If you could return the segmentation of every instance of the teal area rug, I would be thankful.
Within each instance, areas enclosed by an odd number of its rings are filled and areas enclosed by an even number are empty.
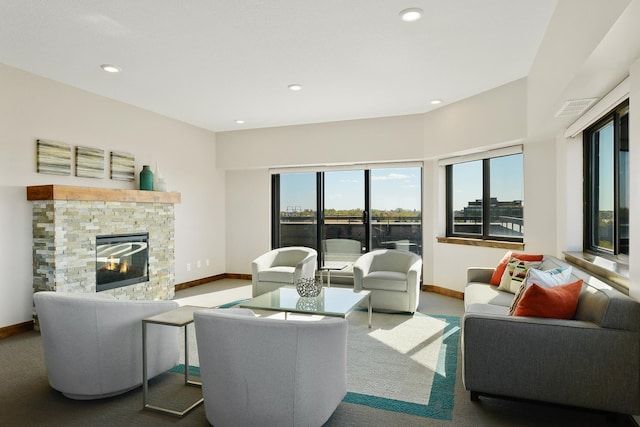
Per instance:
[[[372,329],[366,327],[366,311],[354,311],[349,317],[348,368],[348,391],[343,402],[362,405],[384,410],[443,420],[451,420],[454,406],[454,395],[460,327],[460,319],[454,316],[428,315],[417,313],[413,315],[374,313]],[[189,375],[200,376],[199,366],[190,366]],[[184,365],[180,365],[170,371],[184,374]],[[228,308],[238,304],[234,302],[221,307]],[[260,312],[264,315],[278,315]]]
[[[400,366],[401,371],[406,369],[406,377],[402,378],[398,373],[391,374],[406,384],[415,377],[420,382],[423,375],[427,376],[432,375],[430,385],[427,380],[422,386],[414,384],[407,384],[408,389],[403,399],[392,398],[384,396],[384,390],[379,392],[380,387],[375,387],[363,392],[348,391],[343,401],[372,407],[389,411],[407,413],[413,415],[443,420],[451,420],[453,412],[460,326],[460,318],[453,316],[427,315],[417,313],[412,316],[406,315],[406,317],[436,319],[441,330],[436,337],[431,337],[429,341],[421,339],[422,334],[415,337],[417,341],[412,342],[410,351],[402,352],[403,356],[416,359],[415,366]],[[413,349],[423,347],[438,347],[435,354],[425,356],[433,357],[433,361],[422,359],[425,355],[417,354],[411,355]],[[378,361],[377,366],[370,369],[375,372],[379,369],[384,370],[386,365]],[[376,316],[380,316],[377,312],[374,316],[374,328]],[[389,386],[403,386],[396,383]],[[393,335],[394,331],[390,330],[388,334]],[[404,316],[399,314],[386,316]]]

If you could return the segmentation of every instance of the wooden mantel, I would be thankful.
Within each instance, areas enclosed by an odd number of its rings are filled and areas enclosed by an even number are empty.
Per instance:
[[[68,186],[60,185],[27,186],[27,200],[33,201],[38,200],[70,200],[93,201],[130,202],[155,203],[168,203],[173,204],[180,203],[182,194],[175,192],[148,191],[104,188]]]

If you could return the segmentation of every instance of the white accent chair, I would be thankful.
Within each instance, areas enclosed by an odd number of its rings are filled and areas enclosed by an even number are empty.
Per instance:
[[[131,301],[119,300],[110,294],[66,293],[47,291],[41,291],[34,294],[34,301],[42,338],[46,370],[51,387],[72,399],[85,400],[105,398],[126,392],[142,385],[142,319],[177,308],[179,304],[174,301]],[[151,378],[176,366],[179,360],[179,329],[148,324],[148,373]]]
[[[321,426],[329,419],[346,394],[346,357],[347,321],[341,318],[327,318],[319,320],[290,320],[256,317],[250,309],[212,309],[195,312],[194,317],[206,418],[215,427],[236,426]]]
[[[354,283],[354,291],[367,290],[371,291],[371,301],[373,309],[380,309],[415,313],[419,303],[420,287],[422,268],[422,260],[420,256],[411,252],[389,249],[371,251],[363,255],[353,265]]]
[[[317,264],[317,251],[311,248],[305,247],[296,246],[292,247],[284,247],[275,249],[268,252],[255,259],[252,263],[252,296],[254,297],[276,289],[285,285],[294,285],[297,280],[301,278],[314,277]]]
[[[329,257],[333,256],[338,260],[342,260],[345,256],[348,258],[352,257],[354,254],[358,256],[362,253],[362,244],[359,240],[345,239],[328,239],[322,241],[323,251],[325,253],[325,257],[329,256]]]

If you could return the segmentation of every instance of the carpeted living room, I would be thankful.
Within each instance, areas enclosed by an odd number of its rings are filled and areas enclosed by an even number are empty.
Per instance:
[[[617,426],[633,425],[623,417],[612,418],[606,413],[558,405],[485,397],[479,402],[472,402],[462,384],[459,357],[459,320],[463,313],[463,303],[459,299],[422,291],[416,315],[373,312],[373,329],[367,329],[364,310],[348,315],[349,327],[348,366],[349,370],[348,394],[325,425],[330,426],[398,425],[407,426],[479,426]],[[142,409],[142,391],[140,387],[119,396],[95,400],[73,400],[52,389],[48,384],[40,335],[36,332],[29,332],[3,339],[0,355],[5,362],[0,372],[4,408],[0,415],[2,425],[56,426],[169,425],[202,426],[209,425],[202,404],[181,418]],[[224,279],[176,292],[175,299],[180,305],[229,306],[251,297],[251,282],[244,280]],[[185,387],[180,369],[158,377],[150,385],[151,400],[176,408],[184,407],[201,395],[200,389]],[[393,353],[404,356],[421,368],[417,371],[383,356],[373,343],[385,347]],[[440,379],[426,381],[403,396],[403,381],[410,376],[418,376],[414,381],[423,381],[433,371]],[[399,364],[400,369],[406,371],[398,379],[380,372],[388,363]],[[408,326],[404,336],[399,329],[411,318],[427,322]],[[197,349],[193,348],[190,365],[198,366]],[[371,342],[352,343],[360,337],[370,337]],[[362,374],[375,381],[357,381]],[[430,323],[432,329],[425,331]]]
[[[232,425],[261,413],[261,425],[277,425],[288,404],[299,409],[293,425],[640,426],[640,227],[635,226],[640,174],[640,116],[629,113],[640,94],[640,0],[565,0],[462,2],[359,0],[340,1],[106,2],[0,0],[0,159],[0,254],[6,273],[0,276],[0,425]],[[298,390],[286,382],[296,377],[313,385]],[[260,399],[237,411],[247,394]],[[124,328],[112,335],[104,332],[118,323]]]

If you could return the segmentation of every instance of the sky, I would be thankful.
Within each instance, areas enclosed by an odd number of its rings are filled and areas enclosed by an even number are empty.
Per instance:
[[[523,187],[523,169],[522,154],[492,158],[490,164],[491,197],[497,197],[499,201],[524,200]],[[467,206],[469,201],[474,201],[482,198],[482,160],[456,164],[454,164],[454,187],[453,208],[457,211]]]
[[[400,168],[372,169],[371,178],[372,194],[371,209],[390,210],[401,208],[408,210],[421,210],[421,168],[414,168]],[[364,170],[352,170],[350,171],[325,171],[325,208],[341,210],[354,209],[364,209]],[[289,207],[299,207],[303,209],[315,209],[315,173],[281,174],[281,209],[285,210]]]
[[[421,170],[418,166],[411,168],[371,169],[371,209],[393,210],[398,208],[421,211]],[[357,209],[364,209],[364,170],[352,170],[350,171],[325,171],[325,208],[338,210]],[[491,159],[491,184],[492,196],[502,201],[524,200],[523,189],[523,174],[522,155],[495,158]],[[315,209],[316,199],[315,172],[302,173],[281,174],[281,210],[294,209]],[[470,202],[482,198],[482,160],[454,165],[454,210],[460,210]]]

